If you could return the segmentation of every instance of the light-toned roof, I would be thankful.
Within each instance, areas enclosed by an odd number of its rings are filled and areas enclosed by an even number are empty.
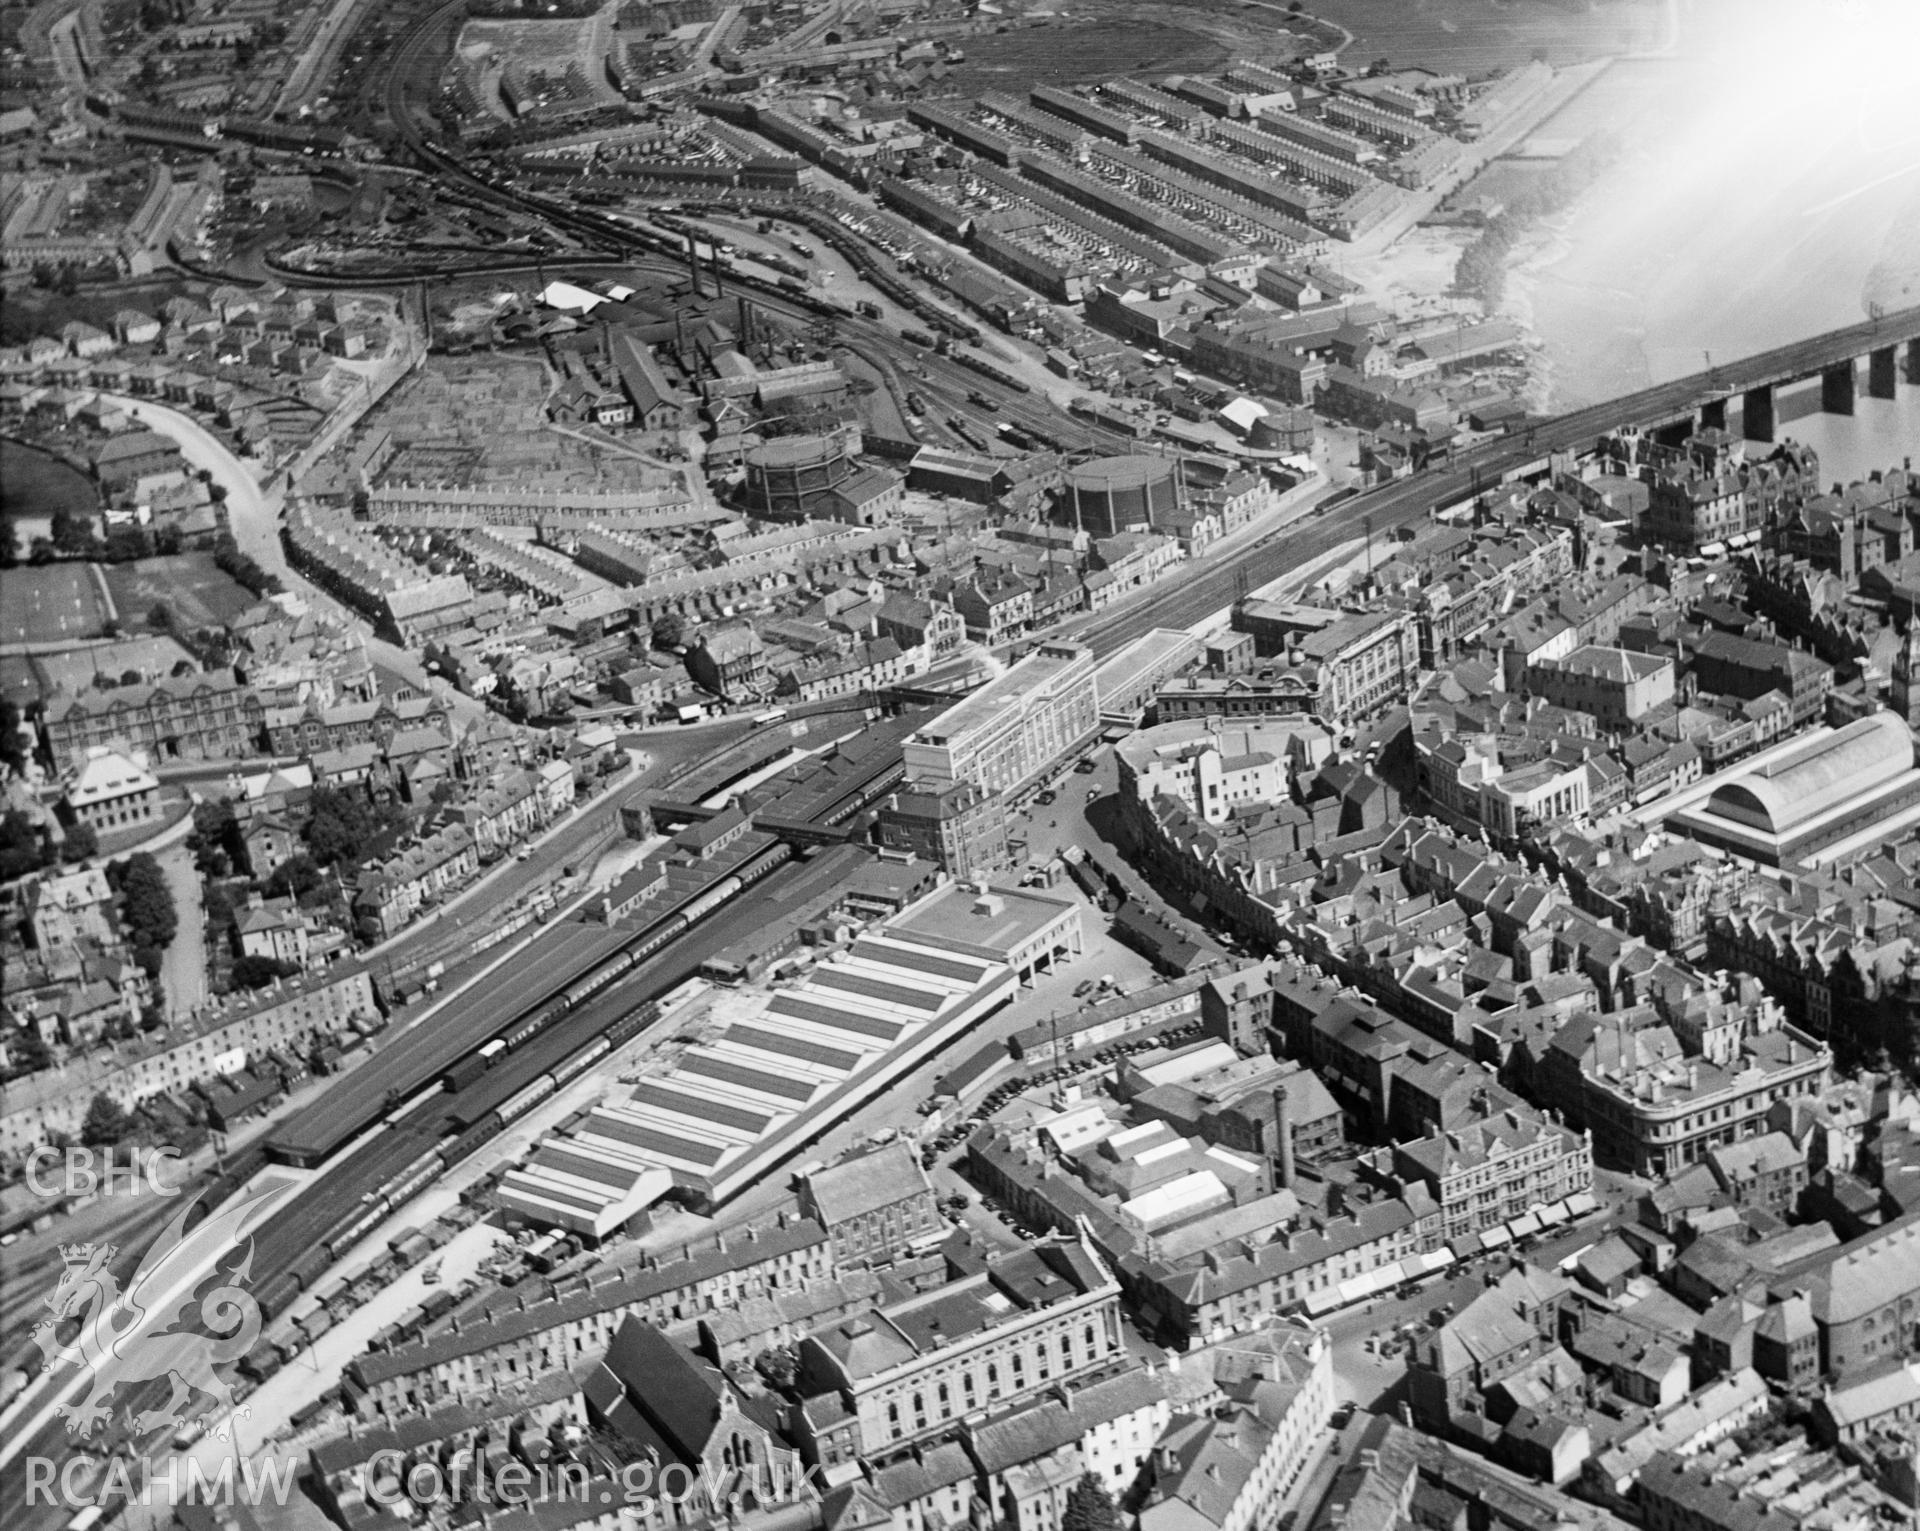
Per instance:
[[[143,764],[118,750],[103,746],[92,746],[69,780],[65,795],[67,803],[75,810],[145,792],[158,791],[159,782]]]
[[[895,1142],[877,1151],[816,1171],[807,1177],[808,1191],[822,1222],[830,1229],[914,1196],[931,1193],[930,1184],[913,1151],[905,1142]]]
[[[1881,712],[1861,719],[1723,785],[1713,793],[1706,807],[1723,817],[1780,835],[1914,767],[1913,737],[1905,722],[1893,712]]]

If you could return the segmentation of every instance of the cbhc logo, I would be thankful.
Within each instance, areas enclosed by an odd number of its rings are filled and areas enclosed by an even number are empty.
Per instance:
[[[177,1148],[160,1147],[141,1154],[133,1149],[97,1149],[71,1145],[63,1150],[45,1147],[35,1150],[26,1163],[26,1183],[40,1197],[85,1196],[99,1190],[112,1195],[117,1188],[136,1195],[146,1188],[161,1196],[179,1195],[184,1177],[179,1171],[181,1157]]]

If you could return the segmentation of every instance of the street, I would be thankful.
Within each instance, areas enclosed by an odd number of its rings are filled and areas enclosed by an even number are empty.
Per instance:
[[[384,669],[401,677],[421,693],[441,698],[451,713],[465,723],[486,717],[485,705],[427,672],[416,655],[375,635],[366,619],[310,584],[289,566],[279,534],[280,494],[264,489],[250,470],[198,421],[178,410],[146,400],[118,398],[118,403],[143,424],[174,439],[193,468],[205,471],[224,491],[229,530],[240,550],[315,607],[337,615],[360,633],[370,656]]]

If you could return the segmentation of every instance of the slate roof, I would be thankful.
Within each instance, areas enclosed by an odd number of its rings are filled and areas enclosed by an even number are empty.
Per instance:
[[[808,1191],[822,1220],[829,1230],[920,1194],[930,1194],[931,1186],[909,1144],[897,1141],[868,1154],[816,1171],[807,1177]]]

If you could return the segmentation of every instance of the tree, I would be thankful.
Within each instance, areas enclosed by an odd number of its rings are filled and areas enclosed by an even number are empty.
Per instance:
[[[46,861],[45,849],[40,831],[24,812],[10,810],[0,820],[0,882],[13,880],[39,869]]]
[[[254,955],[243,955],[234,961],[231,971],[235,984],[251,991],[267,987],[279,979],[297,974],[300,970],[297,964],[276,958]]]
[[[1071,1491],[1062,1514],[1061,1531],[1120,1531],[1121,1517],[1110,1492],[1095,1473],[1087,1471]]]
[[[652,636],[655,647],[666,649],[678,647],[685,638],[686,624],[677,613],[668,612],[655,619],[652,625]]]
[[[311,856],[299,855],[290,859],[275,870],[266,883],[266,892],[273,897],[302,897],[319,884],[322,873]]]
[[[231,805],[223,801],[202,801],[193,809],[193,828],[186,841],[187,848],[194,857],[196,868],[204,878],[224,877],[231,874],[239,837],[237,821]]]
[[[91,1146],[112,1146],[121,1142],[133,1131],[134,1123],[128,1112],[109,1096],[104,1093],[97,1093],[90,1104],[81,1129],[81,1142]]]
[[[120,675],[120,685],[124,687],[131,687],[138,686],[144,683],[144,675],[139,669],[129,668]]]
[[[63,859],[68,862],[82,862],[98,853],[98,835],[91,825],[83,822],[78,822],[66,828],[61,849]]]
[[[177,912],[168,882],[156,858],[151,853],[139,852],[118,863],[122,918],[137,959],[149,966],[140,954],[144,948],[156,954],[149,972],[157,971],[157,955],[173,940],[178,928]]]
[[[310,817],[302,833],[314,861],[322,868],[343,861],[352,865],[366,848],[375,831],[373,819],[364,801],[352,794],[331,788],[317,788],[310,797]]]
[[[175,615],[173,609],[165,600],[155,602],[147,616],[148,626],[161,631],[171,631],[175,622]]]
[[[17,774],[25,774],[27,755],[27,747],[21,731],[22,719],[18,706],[11,697],[0,697],[0,764],[10,768]]]
[[[15,1032],[9,1048],[16,1071],[21,1074],[28,1074],[44,1070],[52,1066],[53,1060],[51,1050],[39,1031],[30,1025]]]

